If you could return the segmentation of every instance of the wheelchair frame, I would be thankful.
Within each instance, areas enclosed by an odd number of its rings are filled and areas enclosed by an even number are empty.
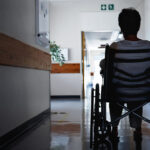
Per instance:
[[[150,102],[146,102],[135,108],[129,111],[127,107],[123,105],[122,105],[118,102],[116,102],[116,104],[126,110],[127,112],[120,116],[120,117],[113,121],[108,121],[106,118],[106,101],[107,103],[109,85],[108,85],[110,81],[110,75],[108,72],[108,68],[109,70],[108,66],[105,70],[104,75],[104,85],[101,86],[101,93],[100,95],[99,88],[99,84],[96,84],[96,88],[94,89],[93,87],[91,90],[91,114],[90,133],[90,148],[95,149],[93,150],[98,150],[100,147],[100,145],[102,150],[104,148],[102,147],[107,147],[108,149],[112,149],[112,145],[109,139],[108,138],[111,132],[111,128],[112,124],[121,119],[127,116],[131,113],[145,121],[149,123],[150,123],[150,120],[142,116],[141,116],[134,112]],[[105,62],[105,66],[107,66],[110,64],[111,58],[109,54],[109,46],[107,46],[106,49],[105,53],[105,57],[106,61]]]

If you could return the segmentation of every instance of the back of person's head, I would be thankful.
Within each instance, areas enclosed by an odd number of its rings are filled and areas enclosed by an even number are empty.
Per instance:
[[[139,30],[140,26],[141,18],[139,12],[133,8],[125,8],[127,9],[123,9],[119,15],[118,22],[119,20],[119,25],[123,34],[128,35],[136,35]]]

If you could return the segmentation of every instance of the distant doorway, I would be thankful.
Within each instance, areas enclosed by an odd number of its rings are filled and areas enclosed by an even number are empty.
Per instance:
[[[82,33],[82,63],[83,81],[83,97],[85,98],[89,97],[89,93],[92,87],[95,87],[96,83],[102,84],[102,79],[100,73],[100,69],[99,65],[100,61],[104,58],[105,51],[105,47],[108,43],[109,45],[113,42],[119,39],[119,31],[101,31],[97,32],[91,31],[85,31],[83,32]]]

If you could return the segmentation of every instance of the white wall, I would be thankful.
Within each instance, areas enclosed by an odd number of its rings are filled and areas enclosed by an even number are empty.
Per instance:
[[[24,42],[28,44],[41,49],[48,52],[49,50],[41,47],[36,44],[35,33],[35,0],[0,0],[0,32],[4,33],[8,35]]]
[[[138,36],[143,39],[145,38],[145,32],[144,27],[145,29],[144,10],[144,1],[142,0],[137,0],[133,1],[129,0],[118,0],[120,1],[112,0],[103,0],[99,1],[95,0],[96,1],[89,0],[86,2],[82,1],[80,10],[81,14],[80,17],[81,15],[82,30],[96,30],[94,31],[100,30],[104,30],[119,29],[118,24],[118,15],[123,8],[127,8],[132,7],[138,10],[140,13],[142,19],[141,22],[141,26]],[[100,5],[102,4],[114,4],[115,8],[115,10],[113,11],[101,11],[100,9]],[[85,22],[83,26],[83,24],[84,20]]]
[[[69,95],[81,95],[81,87],[80,89],[81,81],[81,75],[79,74],[51,74],[51,88],[52,86],[51,91],[52,95],[66,95],[64,96]]]
[[[23,123],[39,114],[49,108],[49,99],[50,95],[49,80],[49,71],[42,71],[34,69],[28,69],[16,67],[9,67],[0,65],[0,121],[1,119],[0,128],[0,137]],[[22,41],[26,43],[35,47],[39,47],[35,42],[35,0],[0,0],[0,32],[4,33],[12,37]],[[45,51],[49,50],[41,49]]]
[[[38,70],[13,67],[0,66],[0,117],[1,121],[0,126],[0,136],[6,133],[21,124],[49,108],[49,72],[47,71],[42,71]]]
[[[81,34],[80,29],[79,31],[80,25],[79,20],[80,16],[79,12],[76,8],[79,6],[76,2],[74,6],[72,2],[65,3],[61,2],[51,3],[50,6],[50,37],[51,41],[56,41],[57,44],[64,48],[69,48],[69,59],[66,63],[80,63],[81,61],[81,40],[80,38]],[[51,94],[54,95],[81,95],[81,74],[52,74],[51,77]]]
[[[80,27],[82,31],[108,31],[119,30],[119,27],[117,23],[116,23],[118,20],[118,16],[119,12],[104,12],[106,13],[102,12],[84,12],[80,14],[81,22],[80,20],[81,24],[81,27]],[[108,18],[106,19],[103,18]]]
[[[81,31],[88,31],[109,30],[113,30],[118,29],[117,15],[120,11],[123,8],[130,7],[134,7],[139,10],[142,17],[143,19],[144,9],[144,4],[143,0],[138,0],[134,1],[128,0],[118,0],[120,1],[112,0],[100,0],[102,1],[96,0],[84,0],[80,1],[76,0],[65,1],[61,0],[63,1],[51,1],[50,4],[50,37],[51,41],[56,41],[56,43],[62,47],[69,48],[70,50],[70,60],[65,63],[72,63],[76,62],[81,64]],[[77,75],[71,74],[53,74],[51,80],[52,95],[80,95],[82,90],[81,91],[82,85],[82,74],[78,75],[78,77],[75,76]],[[100,12],[100,7],[101,3],[110,4],[114,3],[115,5],[115,10],[113,11]],[[144,20],[142,20],[142,23],[139,35],[140,38],[144,38]],[[57,84],[58,77],[59,75],[59,83],[62,84],[62,87],[66,87],[65,89],[63,88],[59,89],[59,84]],[[73,86],[67,86],[64,84],[70,84]]]
[[[79,28],[80,30],[80,24],[79,20],[80,16],[78,9],[78,4],[70,2],[58,2],[54,3],[51,3],[50,6],[50,37],[51,41],[56,41],[56,43],[62,47],[67,48],[69,48],[70,54],[69,59],[71,60],[66,62],[74,62],[79,63],[81,60],[81,47],[80,42],[81,44],[80,38],[81,34]]]

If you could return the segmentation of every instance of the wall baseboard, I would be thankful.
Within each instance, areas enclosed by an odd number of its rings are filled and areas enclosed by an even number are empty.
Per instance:
[[[38,115],[27,121],[14,129],[4,135],[0,137],[0,150],[5,148],[7,146],[16,140],[21,136],[33,128],[37,126],[46,118],[50,116],[50,109],[48,109],[44,111]]]
[[[76,98],[79,99],[80,97],[80,95],[55,95],[51,96],[51,99],[71,99],[74,98],[72,99]]]

